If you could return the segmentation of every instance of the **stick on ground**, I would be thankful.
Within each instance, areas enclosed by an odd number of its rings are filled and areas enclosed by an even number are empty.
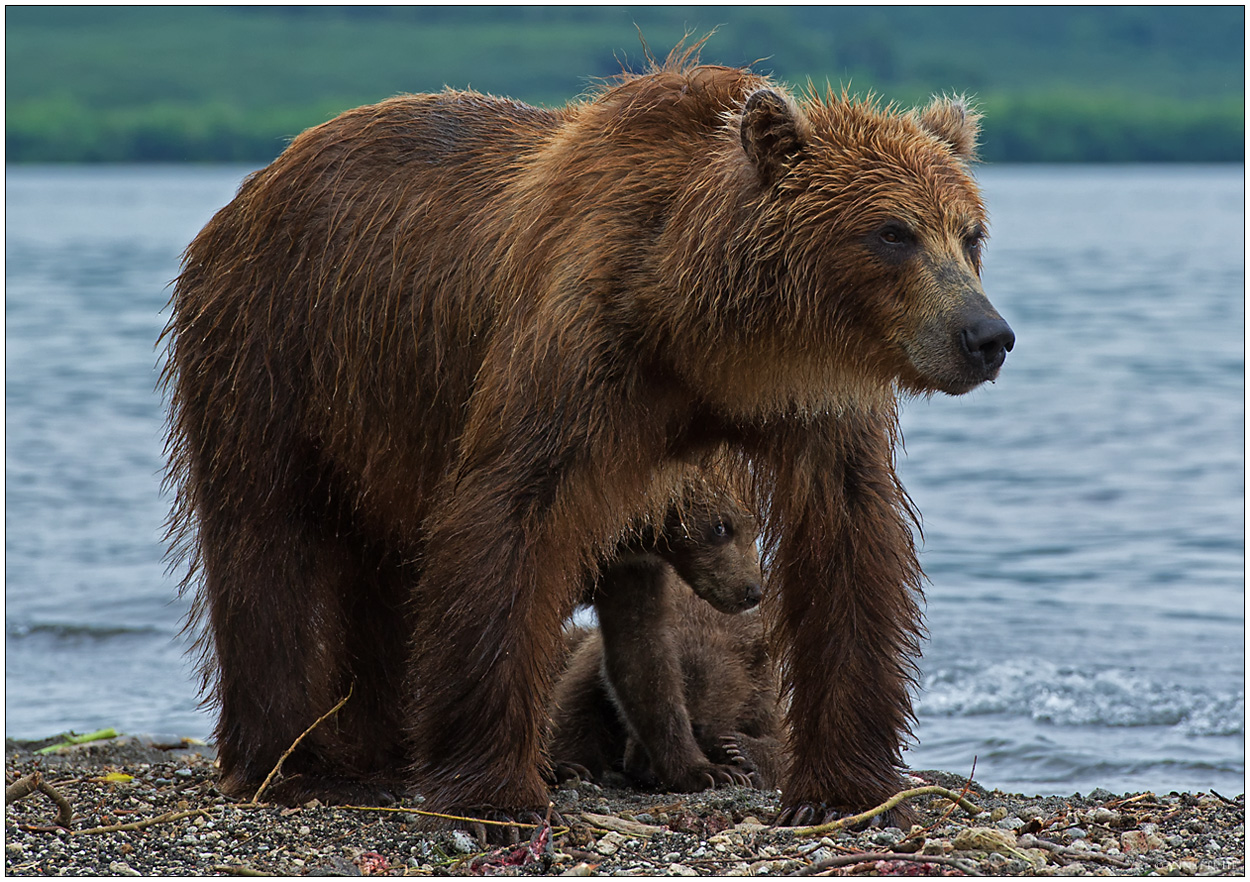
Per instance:
[[[58,807],[57,825],[67,829],[71,828],[73,813],[72,807],[66,798],[54,787],[49,783],[44,781],[40,772],[36,771],[6,786],[5,797],[6,804],[23,798],[36,791],[42,792],[51,799]]]
[[[346,695],[333,707],[310,725],[304,732],[300,734],[278,760],[274,767],[264,780],[250,801],[253,805],[259,803],[261,797],[273,779],[279,772],[284,762],[294,751],[303,739],[315,729],[322,722],[342,708],[351,696],[354,688],[354,683]]]

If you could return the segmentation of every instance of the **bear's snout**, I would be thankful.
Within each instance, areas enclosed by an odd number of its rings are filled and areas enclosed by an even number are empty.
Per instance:
[[[960,332],[959,341],[964,353],[974,370],[978,371],[988,379],[992,379],[1005,361],[1006,353],[1012,350],[1015,340],[1014,332],[1002,318],[981,318],[966,327]]]

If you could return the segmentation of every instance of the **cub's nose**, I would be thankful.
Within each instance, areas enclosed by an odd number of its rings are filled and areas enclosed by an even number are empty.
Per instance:
[[[747,588],[744,593],[745,608],[749,609],[755,607],[761,602],[763,595],[763,590],[761,585],[752,582]]]
[[[967,327],[961,332],[960,341],[966,356],[973,365],[987,375],[993,374],[1002,366],[1007,352],[1012,350],[1015,340],[1014,333],[1008,324],[1000,318],[985,318],[977,321]]]

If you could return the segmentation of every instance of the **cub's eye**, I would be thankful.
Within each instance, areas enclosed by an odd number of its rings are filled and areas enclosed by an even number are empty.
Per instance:
[[[727,538],[730,534],[730,529],[728,525],[722,521],[718,521],[713,528],[714,535],[719,538]]]

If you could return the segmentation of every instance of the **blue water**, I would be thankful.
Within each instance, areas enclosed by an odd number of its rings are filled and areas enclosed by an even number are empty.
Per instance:
[[[1244,791],[1244,180],[1239,167],[1003,167],[979,171],[992,219],[984,286],[1019,337],[999,381],[962,398],[907,402],[900,471],[924,518],[923,564],[929,577],[927,618],[931,635],[923,662],[915,744],[905,756],[912,767],[970,771],[982,784],[1031,793],[1152,789]],[[180,251],[249,171],[238,167],[18,168],[6,170],[6,735],[25,737],[110,726],[126,731],[208,735],[212,721],[197,705],[193,675],[179,630],[186,607],[163,563],[162,404],[156,389],[163,312]]]

